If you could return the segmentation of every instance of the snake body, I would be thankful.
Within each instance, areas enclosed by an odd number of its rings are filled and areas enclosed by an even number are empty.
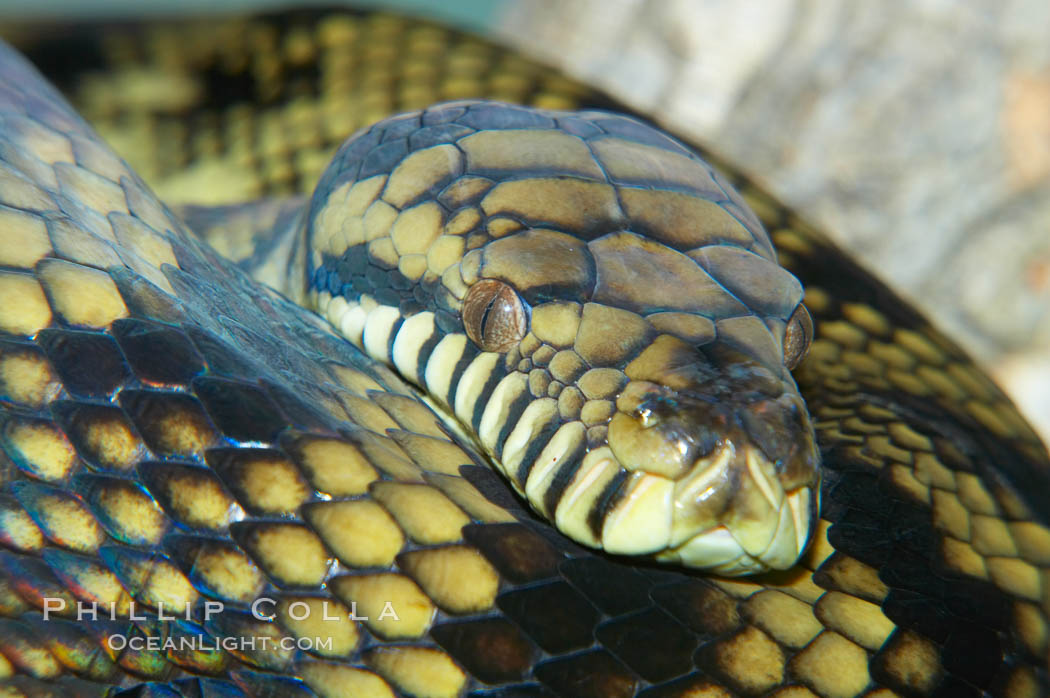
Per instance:
[[[208,241],[246,220],[241,267],[218,254],[152,194],[21,57],[0,51],[0,677],[9,693],[99,695],[133,687],[138,695],[1043,695],[1047,690],[1050,473],[1045,449],[1009,403],[965,355],[819,234],[735,174],[744,198],[686,148],[634,119],[455,102],[377,124],[353,137],[336,155],[310,202],[267,202],[190,217]],[[777,514],[753,539],[709,518],[689,530],[640,492],[683,510],[674,482],[700,469]],[[815,336],[793,379],[785,367],[802,353],[790,339],[803,285]],[[737,547],[686,556],[680,548],[695,532],[729,530]],[[724,572],[789,569],[731,579],[590,549],[666,558]],[[374,19],[318,25],[318,46],[337,45],[354,37],[331,26],[364,31]],[[797,503],[816,483],[813,428],[823,461],[819,521]],[[647,269],[677,268],[692,281],[679,287]],[[314,300],[331,326],[288,299]],[[528,511],[529,506],[588,547],[580,547]],[[445,409],[460,419],[463,435],[436,414]],[[284,296],[253,279],[281,278]],[[774,544],[785,521],[789,553]],[[667,458],[665,446],[684,443],[686,453]]]

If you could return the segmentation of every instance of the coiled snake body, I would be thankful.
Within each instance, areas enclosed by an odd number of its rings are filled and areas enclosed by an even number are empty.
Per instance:
[[[0,473],[0,677],[9,693],[96,695],[128,688],[147,695],[880,695],[1039,695],[1047,692],[1050,477],[1045,449],[1004,397],[957,348],[820,236],[741,178],[744,197],[683,145],[630,117],[461,101],[408,112],[360,132],[339,149],[310,199],[186,211],[193,229],[241,261],[236,266],[191,232],[14,51],[0,53]],[[341,46],[388,21],[342,17],[317,24],[318,47]],[[543,107],[589,106],[586,92],[538,93]],[[303,311],[293,300],[313,304],[331,324]]]

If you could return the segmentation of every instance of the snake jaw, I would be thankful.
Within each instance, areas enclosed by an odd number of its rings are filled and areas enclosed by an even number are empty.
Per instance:
[[[814,466],[810,483],[789,490],[782,481],[780,464],[768,460],[760,449],[750,444],[739,446],[728,441],[718,452],[695,463],[693,472],[675,484],[673,503],[674,515],[671,540],[667,548],[656,555],[658,559],[728,575],[750,574],[771,569],[786,569],[794,564],[807,546],[819,503],[819,474]]]
[[[670,515],[665,544],[653,553],[656,559],[728,575],[749,574],[792,566],[807,546],[819,506],[820,465],[812,426],[793,385],[760,366],[742,362],[721,367],[708,364],[694,368],[693,375],[699,377],[689,388],[672,389],[646,380],[629,383],[618,402],[620,409],[610,422],[609,445],[622,467],[630,471],[634,480],[646,476],[671,480]],[[608,517],[615,511],[617,520],[626,520],[632,509],[645,510],[635,502],[639,496],[624,496],[610,503]],[[614,540],[614,553],[624,544]],[[655,537],[664,540],[662,530]]]

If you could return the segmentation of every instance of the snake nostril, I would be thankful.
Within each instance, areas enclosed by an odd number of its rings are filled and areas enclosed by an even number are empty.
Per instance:
[[[636,414],[642,426],[646,428],[651,428],[661,423],[661,418],[657,411],[648,405],[643,405],[637,409]]]

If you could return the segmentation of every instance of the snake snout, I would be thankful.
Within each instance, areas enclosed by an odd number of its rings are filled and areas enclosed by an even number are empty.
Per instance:
[[[770,569],[791,567],[806,548],[819,508],[820,463],[812,427],[802,401],[791,385],[773,380],[768,372],[735,366],[724,370],[704,368],[693,386],[675,389],[645,381],[633,381],[623,392],[609,430],[609,446],[625,469],[672,479],[670,525],[667,546],[654,553],[658,559],[729,575],[750,574]]]

